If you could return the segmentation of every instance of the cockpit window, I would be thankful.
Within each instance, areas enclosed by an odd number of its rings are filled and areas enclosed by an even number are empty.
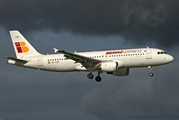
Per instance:
[[[165,52],[161,51],[162,52],[158,52],[158,54],[167,54]]]

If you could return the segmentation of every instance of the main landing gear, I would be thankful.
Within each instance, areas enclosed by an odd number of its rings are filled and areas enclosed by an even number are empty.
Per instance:
[[[94,79],[98,82],[100,82],[102,80],[100,76],[101,71],[100,73],[98,70],[98,76]],[[91,71],[87,76],[89,79],[93,79],[94,76],[93,75]]]
[[[91,71],[87,76],[89,79],[93,79],[94,76],[93,75]]]
[[[152,66],[148,66],[149,72],[149,76],[152,77],[153,77],[154,74],[152,72]]]

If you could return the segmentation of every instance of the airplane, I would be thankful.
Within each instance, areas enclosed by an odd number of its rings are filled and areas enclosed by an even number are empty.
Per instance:
[[[66,72],[81,71],[85,71],[89,72],[86,77],[92,80],[94,76],[92,72],[98,72],[98,76],[94,79],[99,83],[102,79],[100,76],[101,73],[105,72],[112,75],[117,76],[128,76],[129,74],[129,70],[130,68],[134,68],[147,67],[149,70],[149,76],[153,77],[152,68],[153,66],[157,66],[167,64],[173,61],[174,59],[171,55],[167,54],[163,50],[155,48],[148,48],[150,47],[142,48],[131,49],[113,50],[98,51],[86,52],[70,52],[60,49],[53,48],[55,53],[61,53],[59,54],[46,54],[48,55],[41,54],[34,49],[34,48],[24,37],[18,30],[11,30],[13,31],[9,31],[12,41],[16,56],[16,58],[12,57],[5,57],[8,59],[7,63],[13,65],[40,70],[56,72]]]

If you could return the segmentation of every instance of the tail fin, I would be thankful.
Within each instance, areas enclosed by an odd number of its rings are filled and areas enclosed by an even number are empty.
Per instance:
[[[16,55],[17,58],[20,58],[30,56],[39,55],[41,54],[37,52],[33,47],[22,35],[19,31],[15,30],[14,31],[10,31],[10,33],[12,41]]]

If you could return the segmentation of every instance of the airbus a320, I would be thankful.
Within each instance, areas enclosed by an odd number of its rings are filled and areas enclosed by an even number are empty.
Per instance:
[[[11,30],[10,34],[15,52],[16,56],[16,58],[12,57],[5,57],[8,59],[8,63],[14,65],[35,69],[48,71],[59,72],[85,71],[89,72],[87,75],[88,78],[91,79],[94,77],[93,72],[97,72],[98,74],[95,78],[96,81],[99,82],[102,80],[100,76],[101,73],[105,72],[112,75],[117,76],[128,76],[129,74],[129,69],[132,68],[136,68],[145,67],[149,69],[149,74],[151,77],[155,74],[152,73],[152,67],[167,64],[173,61],[174,58],[170,55],[165,53],[163,50],[155,48],[148,48],[150,47],[142,48],[131,49],[113,50],[98,51],[88,52],[74,52],[74,53],[59,49],[54,48],[54,52],[57,53],[57,52],[61,54],[51,54],[45,55],[41,54],[35,50],[33,46],[26,40],[20,32],[16,30]]]

